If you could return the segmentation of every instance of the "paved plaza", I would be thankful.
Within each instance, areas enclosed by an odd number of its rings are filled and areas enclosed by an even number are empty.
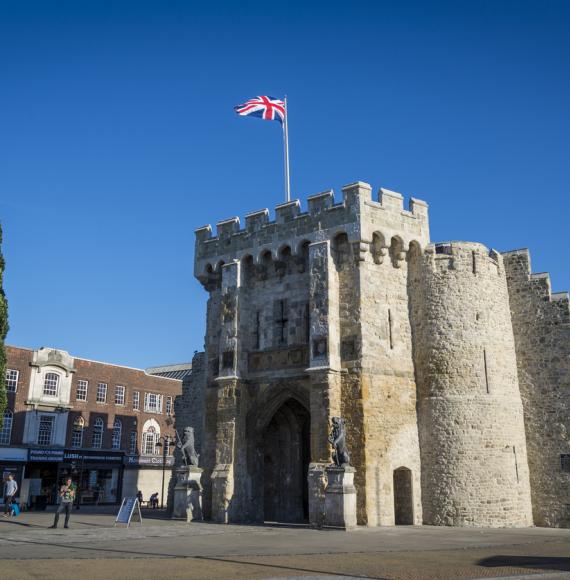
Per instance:
[[[166,519],[161,512],[144,511],[142,526],[135,521],[129,529],[113,527],[114,515],[108,509],[83,509],[73,513],[70,529],[48,529],[53,519],[53,512],[28,512],[15,519],[0,521],[0,555],[3,578],[56,578],[67,577],[98,578],[112,576],[119,578],[198,578],[202,579],[241,578],[263,579],[276,578],[331,578],[442,579],[535,575],[539,578],[570,578],[570,530],[538,528],[514,529],[464,529],[441,527],[408,527],[360,528],[350,533],[314,530],[299,526],[276,526],[220,525],[205,523],[187,524]]]

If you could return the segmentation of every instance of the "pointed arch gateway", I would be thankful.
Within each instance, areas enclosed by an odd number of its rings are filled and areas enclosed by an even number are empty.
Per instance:
[[[310,414],[306,407],[294,397],[285,400],[275,411],[262,432],[263,452],[263,512],[265,521],[288,522],[302,522],[308,518],[308,484],[307,479],[310,456]]]

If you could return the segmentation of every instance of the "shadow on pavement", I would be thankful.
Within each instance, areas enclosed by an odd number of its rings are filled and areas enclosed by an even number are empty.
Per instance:
[[[141,512],[143,519],[160,520],[171,520],[170,514],[164,509],[164,510],[157,509],[143,508]]]
[[[564,557],[530,556],[502,555],[497,555],[480,560],[477,564],[487,567],[511,567],[528,568],[545,570],[570,571],[570,557]]]
[[[23,544],[59,547],[67,550],[91,552],[100,552],[102,555],[106,553],[133,555],[144,557],[172,558],[197,559],[204,561],[208,561],[246,566],[254,566],[298,572],[306,572],[328,576],[337,576],[355,578],[365,578],[371,580],[390,580],[384,577],[355,575],[343,572],[335,572],[296,567],[292,566],[274,565],[275,564],[235,560],[227,558],[202,556],[186,556],[175,554],[158,553],[146,551],[121,550],[109,548],[101,548],[87,547],[76,544],[67,544],[51,542],[23,540],[19,540],[16,542]],[[66,559],[74,559],[68,552]],[[52,558],[56,559],[59,557],[54,554]]]
[[[70,520],[70,525],[74,526],[78,525],[90,527],[111,528],[113,527],[112,524],[106,523],[95,523],[82,521],[74,518]]]
[[[11,525],[26,527],[37,528],[44,528],[46,527],[42,525],[26,523],[21,521],[7,520],[3,520],[3,523]]]
[[[308,522],[295,523],[281,522],[266,521],[262,523],[253,523],[248,525],[259,526],[275,528],[300,529],[310,529],[310,526]]]

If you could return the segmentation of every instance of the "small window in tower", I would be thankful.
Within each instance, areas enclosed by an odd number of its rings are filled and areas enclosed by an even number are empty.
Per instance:
[[[452,255],[453,253],[451,244],[447,243],[436,243],[435,246],[435,253],[437,254],[448,255]]]
[[[561,454],[560,456],[561,466],[561,470],[564,472],[569,472],[570,474],[570,454]]]
[[[288,309],[287,302],[286,300],[278,300],[274,302],[274,321],[275,325],[274,334],[275,342],[276,346],[282,345],[286,345],[288,341],[288,322],[289,322],[287,313]]]
[[[254,317],[254,334],[253,338],[254,344],[254,349],[258,351],[261,347],[261,317],[262,315],[260,311],[256,311]]]
[[[483,349],[483,359],[484,371],[486,390],[487,394],[491,393],[490,392],[489,374],[487,353],[486,349]]]
[[[234,350],[230,350],[222,353],[222,368],[225,370],[234,368],[235,360],[235,352]]]

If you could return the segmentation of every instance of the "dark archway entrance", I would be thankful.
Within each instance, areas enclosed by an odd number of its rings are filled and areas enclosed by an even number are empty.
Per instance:
[[[288,399],[277,410],[263,433],[264,457],[264,521],[300,522],[308,519],[308,488],[307,479],[310,456],[310,415],[304,406],[294,399]]]
[[[412,481],[412,472],[407,468],[401,467],[393,471],[394,506],[395,514],[395,525],[413,525],[413,504]]]

